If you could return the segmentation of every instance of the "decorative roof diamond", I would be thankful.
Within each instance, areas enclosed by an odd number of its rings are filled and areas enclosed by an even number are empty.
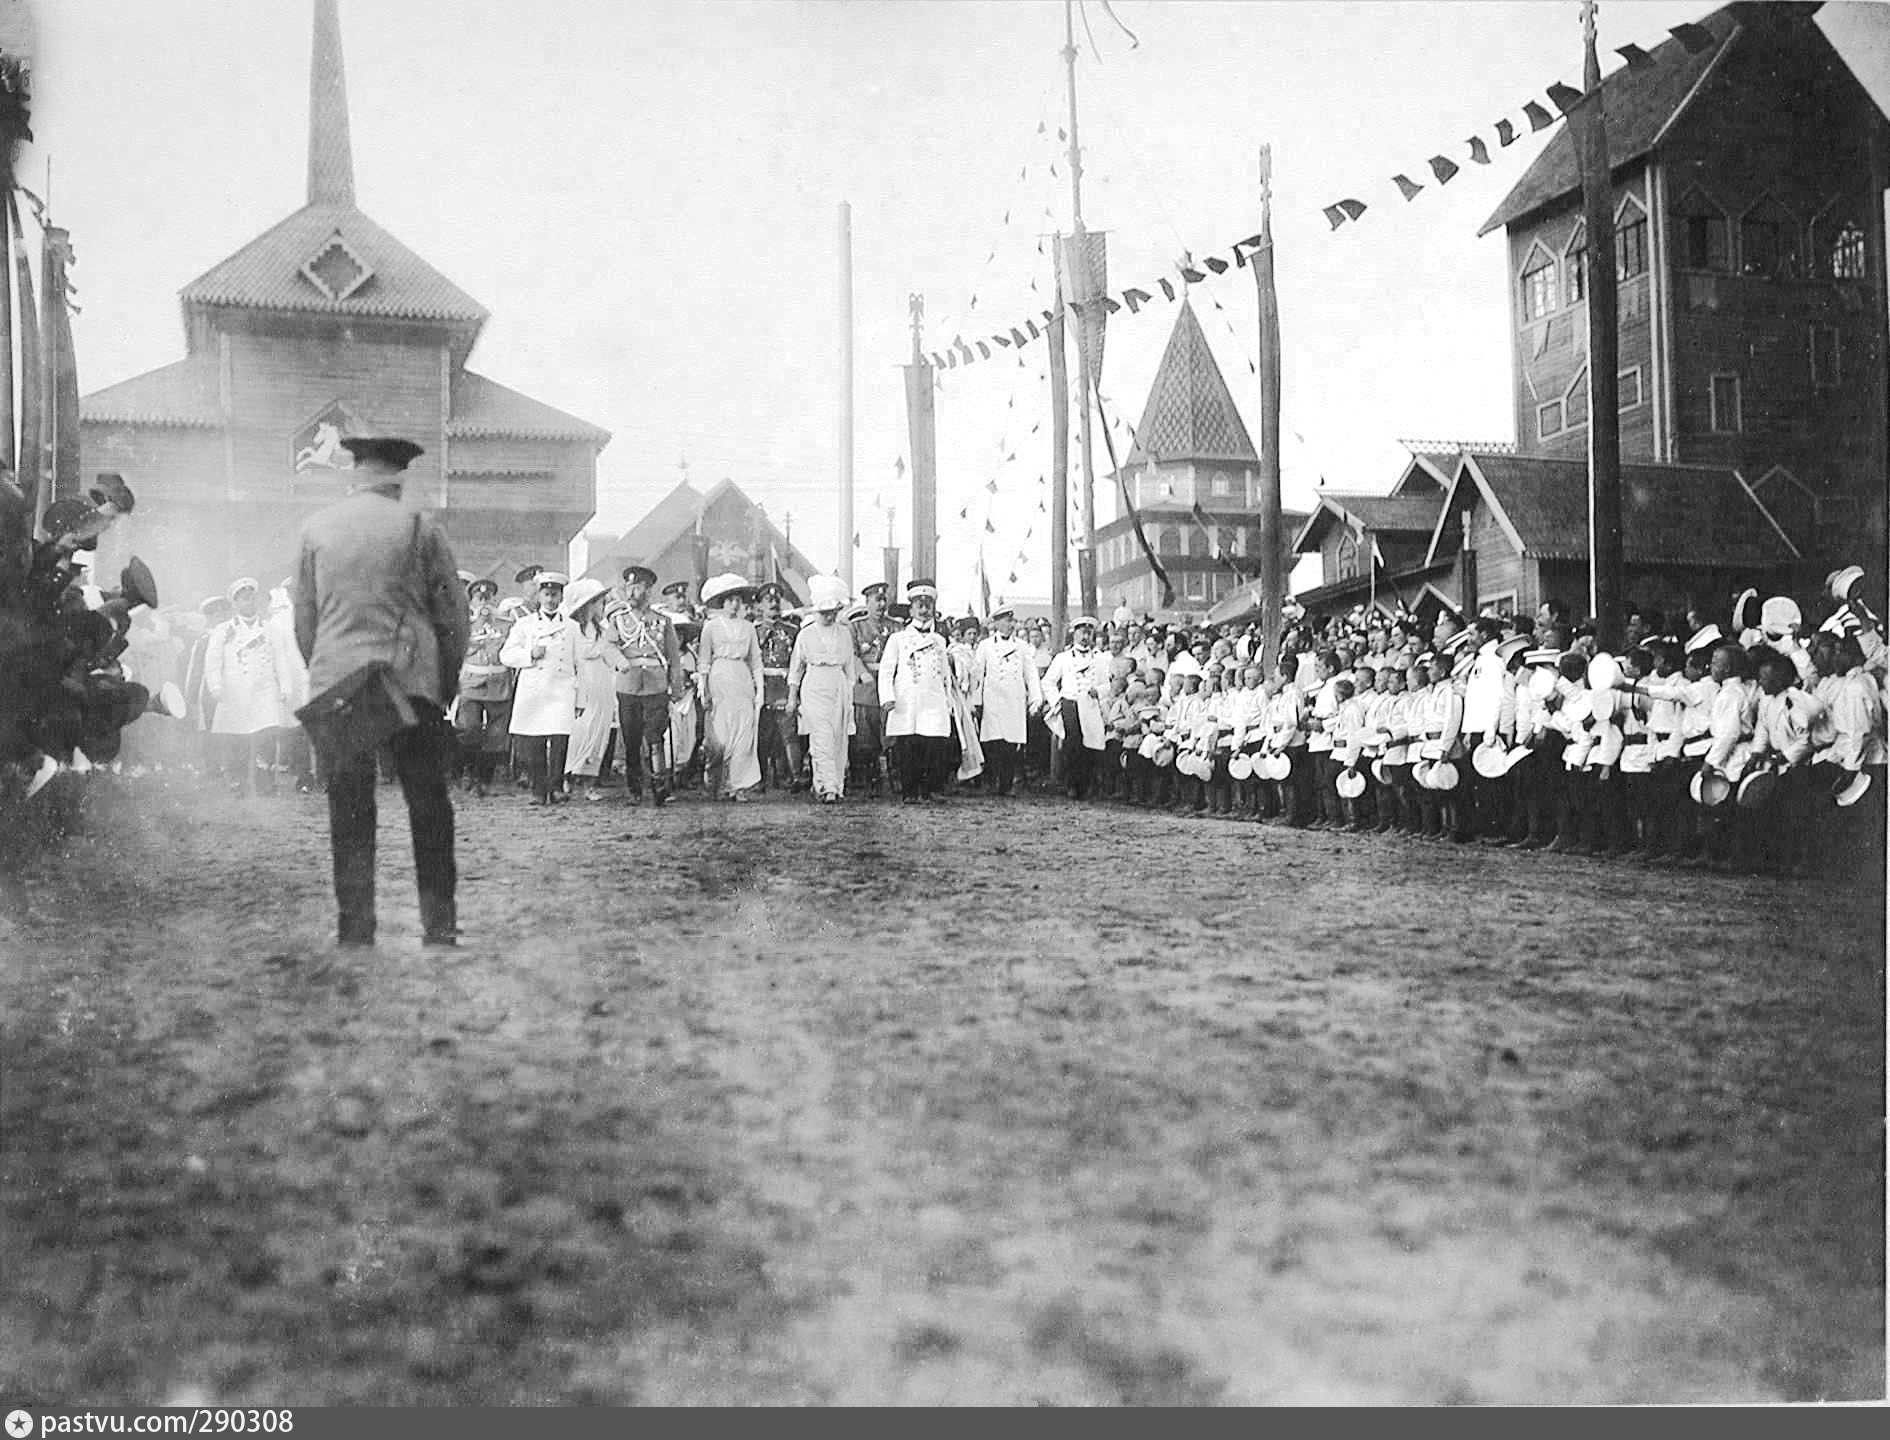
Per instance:
[[[315,254],[301,266],[301,274],[331,301],[338,302],[345,300],[359,289],[375,272],[357,254],[337,230],[329,237]]]

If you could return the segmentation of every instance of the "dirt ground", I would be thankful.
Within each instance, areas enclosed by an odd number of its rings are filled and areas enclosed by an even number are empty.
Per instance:
[[[321,798],[245,801],[101,779],[67,848],[29,868],[29,913],[0,919],[0,1403],[597,1403],[1453,1403],[1863,1399],[1884,1396],[1884,903],[1877,893],[1362,837],[1321,836],[1048,800],[956,800],[940,807],[578,803],[545,813],[509,795],[460,806],[462,949],[422,950],[399,798],[382,789],[381,949],[335,953]]]

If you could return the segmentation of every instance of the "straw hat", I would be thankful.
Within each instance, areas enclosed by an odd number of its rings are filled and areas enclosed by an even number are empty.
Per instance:
[[[1703,768],[1693,776],[1690,786],[1690,794],[1695,802],[1707,808],[1715,808],[1731,797],[1733,789],[1732,784],[1726,777],[1714,771]]]
[[[1229,760],[1229,774],[1233,779],[1244,781],[1250,779],[1254,772],[1254,761],[1252,756],[1243,751],[1235,754]]]
[[[1872,777],[1866,772],[1861,770],[1842,774],[1832,788],[1832,797],[1837,806],[1847,808],[1855,804],[1869,789]]]
[[[838,577],[830,575],[816,575],[809,578],[810,608],[817,612],[841,610],[846,604],[848,599],[846,584]]]
[[[1362,795],[1366,787],[1365,776],[1355,769],[1349,768],[1341,771],[1335,780],[1335,789],[1340,796],[1347,799],[1355,799]]]
[[[569,586],[564,592],[558,612],[565,618],[574,617],[584,606],[605,593],[609,587],[602,581],[587,576]],[[541,575],[540,584],[544,583]]]

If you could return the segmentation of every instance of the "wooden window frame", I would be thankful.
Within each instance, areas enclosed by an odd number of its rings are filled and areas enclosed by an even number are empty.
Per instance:
[[[1701,274],[1733,274],[1733,237],[1730,217],[1727,211],[1696,185],[1684,193],[1674,210],[1678,243],[1674,250],[1675,268]],[[1716,220],[1721,227],[1722,264],[1714,266],[1710,254],[1697,264],[1692,257],[1690,230],[1692,222],[1696,220]],[[1691,202],[1697,202],[1700,208],[1689,208]]]
[[[1615,249],[1617,282],[1623,282],[1647,273],[1649,267],[1648,246],[1649,223],[1647,211],[1637,197],[1630,195],[1623,198],[1616,211],[1613,237]],[[1636,246],[1640,263],[1638,268],[1630,271],[1624,268],[1623,250],[1629,235],[1637,229],[1641,232]]]
[[[1531,323],[1552,316],[1560,307],[1556,256],[1538,239],[1533,242],[1525,256],[1519,275],[1521,312],[1525,323]],[[1536,277],[1545,273],[1547,278],[1540,286],[1540,294],[1547,302],[1543,308],[1537,309],[1531,298],[1537,293]],[[1542,263],[1535,264],[1538,256]]]
[[[1617,372],[1618,413],[1640,408],[1648,401],[1642,366],[1636,365]],[[1636,398],[1631,402],[1622,402],[1618,399],[1625,391],[1625,381],[1632,376]]]
[[[1744,277],[1772,280],[1803,278],[1804,259],[1803,244],[1805,225],[1775,196],[1769,193],[1763,195],[1740,216],[1738,230],[1738,250],[1735,273]],[[1755,270],[1748,253],[1751,234],[1760,229],[1769,232],[1776,250],[1769,264]]]
[[[1578,223],[1563,251],[1561,262],[1564,268],[1564,303],[1570,305],[1578,304],[1586,298],[1587,233],[1585,223]]]

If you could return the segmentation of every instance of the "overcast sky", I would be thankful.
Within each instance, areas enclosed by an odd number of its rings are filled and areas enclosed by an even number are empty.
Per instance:
[[[909,293],[926,295],[929,348],[1007,328],[1048,305],[1050,263],[1038,237],[1070,220],[1061,4],[922,0],[642,3],[613,0],[341,0],[358,195],[362,208],[492,310],[473,368],[608,428],[593,532],[621,532],[687,473],[701,485],[731,475],[822,565],[837,561],[838,202],[851,202],[856,333],[856,579],[877,572],[888,505],[907,544],[906,431],[898,365],[907,357]],[[1114,3],[1131,41],[1093,0],[1077,33],[1086,223],[1109,233],[1112,289],[1169,274],[1182,250],[1221,256],[1257,226],[1256,150],[1272,142],[1283,345],[1285,502],[1305,508],[1322,476],[1335,489],[1383,490],[1403,463],[1400,437],[1511,438],[1502,240],[1474,233],[1547,138],[1535,135],[1438,188],[1424,167],[1557,82],[1580,84],[1581,36],[1576,0],[1469,3]],[[20,172],[36,186],[51,155],[54,219],[73,230],[83,313],[75,325],[83,389],[96,389],[180,357],[179,288],[304,202],[310,0],[41,0],[35,131]],[[1041,343],[1014,359],[945,374],[939,400],[941,580],[962,603],[980,540],[998,593],[1047,595],[1047,518],[1036,510],[1050,453]],[[1253,285],[1247,269],[1194,288],[1200,317],[1257,441]],[[1102,390],[1114,412],[1136,419],[1176,310],[1161,304],[1111,320]],[[1890,97],[1890,8],[1828,4],[1817,20],[1881,100]],[[1612,1],[1601,8],[1602,45],[1654,44],[1710,4]],[[1345,195],[1368,202],[1365,219],[1331,234],[1320,208]],[[1099,441],[1098,521],[1116,513]],[[1407,205],[1389,182],[1398,170],[1428,185]]]

